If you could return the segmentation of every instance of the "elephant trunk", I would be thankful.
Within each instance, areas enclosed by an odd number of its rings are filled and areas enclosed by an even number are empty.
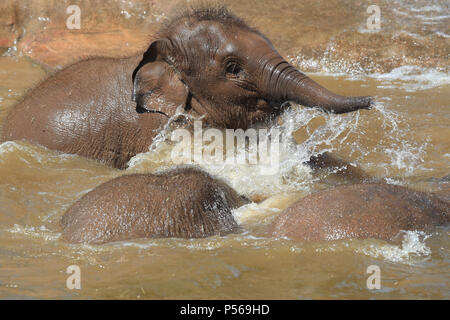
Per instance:
[[[354,111],[360,109],[370,109],[372,100],[371,97],[366,96],[348,97],[339,95],[332,92],[323,87],[289,64],[285,60],[276,65],[272,70],[269,81],[269,94],[278,101],[291,101],[309,107],[318,107],[329,112],[339,114]]]

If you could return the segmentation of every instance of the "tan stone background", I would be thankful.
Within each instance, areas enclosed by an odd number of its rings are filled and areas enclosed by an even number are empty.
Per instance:
[[[387,72],[401,65],[418,65],[443,69],[448,69],[449,38],[436,36],[431,29],[424,28],[408,17],[399,18],[389,1],[329,0],[280,0],[276,1],[258,0],[224,0],[231,10],[258,28],[270,38],[281,53],[300,65],[304,71],[320,71],[325,66],[328,70],[342,72]],[[131,1],[117,0],[92,1],[80,0],[2,0],[0,7],[0,53],[9,50],[16,50],[28,56],[51,71],[86,56],[103,56],[114,57],[131,55],[144,50],[153,34],[161,23],[193,2],[188,0],[135,0]],[[372,2],[380,5],[382,12],[382,30],[377,33],[363,33],[356,31],[364,27],[368,15],[365,10]],[[74,3],[81,8],[81,30],[68,30],[65,25],[67,17],[66,8]],[[449,27],[444,25],[436,26],[449,34]],[[321,61],[320,65],[305,63],[311,60]],[[411,37],[412,32],[421,37]]]

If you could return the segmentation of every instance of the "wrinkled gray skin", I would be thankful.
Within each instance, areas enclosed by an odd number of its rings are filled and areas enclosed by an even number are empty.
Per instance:
[[[69,208],[61,220],[63,238],[67,241],[74,243],[89,243],[94,244],[140,238],[163,238],[167,237],[188,238],[201,238],[216,235],[222,235],[235,231],[238,227],[233,217],[231,209],[244,205],[248,200],[238,195],[235,191],[222,181],[214,179],[206,173],[192,168],[181,168],[160,174],[143,174],[125,175],[107,182],[99,186],[85,195]]]
[[[281,213],[270,226],[270,234],[279,237],[285,237],[299,241],[321,241],[354,238],[364,239],[371,238],[386,240],[395,240],[396,236],[403,230],[431,231],[434,226],[445,225],[450,222],[450,204],[444,194],[419,192],[402,186],[376,183],[372,184],[363,184],[347,185],[317,192],[305,197],[292,205]],[[446,195],[450,194],[450,190],[446,190]]]
[[[136,154],[147,150],[157,132],[175,112],[178,106],[191,113],[204,117],[204,123],[211,126],[234,129],[239,128],[245,129],[279,114],[289,100],[310,107],[317,107],[328,112],[341,113],[370,108],[371,101],[370,97],[346,97],[335,94],[322,87],[285,61],[274,48],[268,39],[222,8],[211,8],[190,11],[174,19],[161,30],[144,55],[122,59],[95,58],[73,64],[43,82],[11,111],[3,127],[2,140],[25,140],[68,153],[72,153],[99,160],[118,168],[125,168],[128,160]]]

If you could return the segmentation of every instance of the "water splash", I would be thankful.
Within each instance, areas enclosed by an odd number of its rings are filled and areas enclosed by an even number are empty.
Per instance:
[[[421,165],[424,161],[425,151],[429,144],[429,137],[424,137],[424,141],[416,141],[410,137],[410,128],[408,123],[402,119],[400,114],[386,108],[383,103],[377,103],[374,108],[382,115],[382,127],[386,135],[390,140],[390,148],[382,148],[376,147],[373,151],[383,153],[388,156],[390,163],[384,163],[387,165],[403,172],[405,176],[411,176],[421,169]],[[389,175],[389,167],[386,167],[386,175]],[[400,123],[402,123],[403,129],[398,128]]]
[[[278,171],[274,174],[262,174],[262,164],[240,164],[223,162],[210,162],[195,164],[211,174],[223,179],[239,192],[250,197],[255,196],[268,196],[284,192],[309,191],[313,183],[320,179],[313,176],[311,168],[305,164],[310,158],[328,152],[333,153],[344,147],[350,150],[347,158],[365,167],[376,166],[368,161],[372,155],[384,155],[384,161],[377,161],[377,166],[384,170],[387,176],[391,174],[390,170],[403,173],[407,176],[412,175],[420,168],[428,144],[423,141],[416,141],[411,137],[409,128],[401,115],[386,107],[383,102],[377,102],[372,110],[379,114],[370,118],[378,119],[382,134],[380,141],[375,146],[371,146],[365,140],[370,134],[369,130],[361,120],[361,115],[359,111],[340,115],[325,113],[319,110],[294,106],[285,111],[276,123],[271,126],[265,138],[269,140],[274,130],[278,130],[281,134],[279,148]],[[170,134],[174,128],[173,124],[180,114],[170,119],[168,123],[162,128],[146,153],[135,156],[129,163],[131,170],[154,167],[152,171],[159,171],[166,170],[175,165],[171,159],[171,151],[174,145],[170,140]],[[294,136],[300,130],[304,130],[306,135],[305,139],[299,143],[295,141]],[[248,147],[236,152],[248,152]],[[389,147],[385,147],[387,140]]]
[[[191,115],[187,114],[179,108],[178,108],[174,115],[169,118],[167,122],[162,128],[158,129],[158,132],[149,147],[148,152],[138,154],[129,160],[128,165],[129,169],[146,167],[147,169],[152,166],[147,164],[156,164],[159,169],[167,169],[174,165],[173,163],[169,158],[171,146],[170,141],[170,136],[173,131],[177,127],[175,123],[180,119],[193,120]]]
[[[356,251],[376,258],[382,258],[391,262],[409,264],[414,264],[429,259],[432,252],[430,248],[426,245],[426,241],[430,236],[430,235],[420,231],[403,231],[402,233],[403,237],[401,245],[396,245],[386,244],[381,246],[372,244],[367,247],[358,248]]]
[[[252,202],[234,210],[233,211],[233,215],[236,221],[240,225],[253,220],[257,220],[257,223],[260,224],[266,219],[263,219],[269,217],[273,217],[280,212],[281,210],[277,208],[266,208],[256,203]]]
[[[450,84],[450,73],[430,68],[426,68],[410,65],[406,65],[396,68],[395,68],[388,73],[375,73],[368,75],[370,78],[374,78],[380,81],[381,85],[378,87],[389,88],[398,88],[410,92],[415,92],[419,90],[426,90]]]
[[[285,128],[286,132],[293,133],[303,127],[307,127],[310,122],[320,117],[324,119],[325,123],[313,132],[307,132],[310,136],[300,145],[291,145],[291,152],[303,161],[307,161],[312,156],[327,152],[337,151],[344,146],[350,146],[348,157],[361,166],[367,168],[374,165],[369,162],[370,157],[374,155],[384,155],[384,161],[378,162],[377,166],[385,170],[385,175],[392,175],[391,170],[400,171],[407,176],[413,175],[421,168],[427,147],[429,138],[425,137],[423,141],[416,141],[411,135],[411,131],[407,121],[403,117],[403,115],[385,107],[384,102],[379,101],[373,105],[372,113],[376,113],[371,116],[372,121],[379,121],[382,129],[382,135],[379,141],[374,147],[364,141],[371,133],[361,121],[361,115],[359,111],[342,115],[327,114],[316,110],[306,109],[296,109],[283,115],[283,119],[288,122]],[[387,142],[390,147],[385,147]]]
[[[61,234],[53,231],[48,230],[44,225],[43,225],[39,227],[27,226],[22,226],[17,224],[13,224],[15,225],[11,228],[4,230],[7,232],[15,234],[24,235],[28,237],[30,237],[42,239],[48,241],[55,241],[60,238]]]

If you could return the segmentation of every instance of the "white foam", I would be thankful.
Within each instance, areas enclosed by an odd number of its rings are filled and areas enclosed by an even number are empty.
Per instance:
[[[450,73],[440,71],[430,68],[424,68],[416,66],[406,65],[394,69],[388,73],[376,73],[367,75],[368,77],[377,79],[383,82],[383,84],[390,84],[410,92],[421,90],[425,90],[441,86],[450,84]],[[392,83],[392,80],[397,80],[402,81],[399,83]]]
[[[431,68],[426,68],[410,65],[406,65],[393,69],[387,73],[375,73],[367,74],[363,71],[359,72],[355,72],[355,71],[347,73],[339,72],[333,72],[331,68],[326,68],[320,72],[312,72],[311,75],[337,77],[341,77],[347,80],[357,81],[361,81],[368,77],[382,82],[376,87],[387,89],[402,89],[409,92],[413,92],[422,90],[426,90],[450,84],[450,72],[441,71]]]
[[[234,210],[233,211],[233,215],[235,219],[238,224],[241,224],[245,222],[250,219],[254,219],[256,215],[257,216],[261,218],[268,215],[272,215],[281,211],[280,209],[276,208],[267,208],[258,204],[253,202],[246,205],[240,207]]]
[[[443,10],[441,6],[437,5],[429,5],[419,8],[411,8],[408,10],[415,12],[442,12]]]
[[[401,245],[386,244],[384,245],[376,245],[372,244],[367,247],[363,247],[356,250],[357,251],[375,258],[382,258],[388,261],[397,263],[412,264],[423,261],[428,259],[432,253],[430,248],[426,244],[426,240],[431,236],[421,231],[403,231],[403,239]]]
[[[445,32],[437,31],[436,30],[435,34],[442,37],[446,38],[450,38],[450,35],[446,34]]]
[[[0,144],[0,164],[6,160],[8,154],[14,154],[14,158],[19,162],[22,162],[28,166],[33,166],[37,164],[43,168],[48,167],[49,163],[53,162],[59,163],[63,163],[67,161],[71,161],[78,156],[73,154],[61,153],[57,151],[52,151],[43,146],[32,145],[30,144],[18,141],[7,141]],[[79,168],[80,171],[86,171],[82,168]]]
[[[13,152],[16,150],[24,150],[24,147],[23,147],[19,144],[13,141],[7,141],[0,144],[0,154],[4,153]]]
[[[61,235],[60,233],[56,233],[49,230],[44,226],[43,225],[39,227],[27,226],[22,226],[17,224],[13,224],[15,225],[11,228],[4,230],[10,233],[20,234],[33,237],[36,238],[40,238],[45,240],[54,241],[58,239]]]

